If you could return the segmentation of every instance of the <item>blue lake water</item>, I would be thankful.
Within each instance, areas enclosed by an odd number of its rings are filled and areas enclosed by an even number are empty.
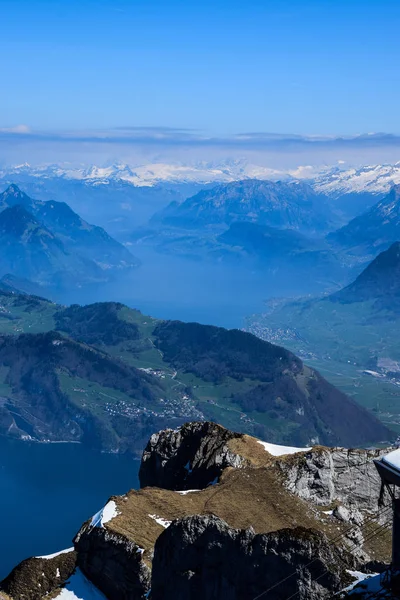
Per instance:
[[[19,562],[30,556],[45,555],[72,546],[72,539],[82,523],[100,509],[111,495],[124,493],[130,489],[138,487],[138,475],[139,461],[123,456],[104,454],[89,450],[79,444],[38,444],[0,438],[0,520],[1,526],[0,549],[0,580]]]
[[[246,316],[255,312],[262,312],[265,308],[265,299],[275,296],[290,296],[308,292],[309,282],[298,282],[294,288],[292,278],[287,278],[285,273],[277,273],[273,276],[246,268],[242,265],[191,261],[181,257],[160,254],[144,246],[137,245],[131,248],[132,252],[141,259],[142,265],[131,273],[99,288],[72,289],[63,294],[62,302],[66,304],[77,302],[82,304],[101,301],[116,301],[124,303],[156,318],[198,322],[232,328],[242,328]]]

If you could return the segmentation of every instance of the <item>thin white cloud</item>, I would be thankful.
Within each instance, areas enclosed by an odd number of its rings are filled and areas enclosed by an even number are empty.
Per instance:
[[[0,127],[0,163],[9,164],[32,162],[38,163],[67,161],[100,164],[112,161],[133,164],[165,163],[192,164],[201,161],[208,162],[244,159],[250,164],[274,170],[293,171],[293,176],[306,178],[315,166],[341,165],[343,160],[348,165],[395,163],[400,160],[400,135],[379,133],[337,136],[286,134],[277,134],[266,132],[253,132],[222,136],[208,135],[201,131],[180,128],[143,126],[137,127],[128,126],[101,130],[39,131],[29,128],[26,124],[13,127]],[[299,171],[297,165],[305,165]]]
[[[31,133],[31,131],[30,127],[24,124],[20,124],[15,126],[7,128],[0,128],[0,132],[6,133],[17,134],[27,134]]]

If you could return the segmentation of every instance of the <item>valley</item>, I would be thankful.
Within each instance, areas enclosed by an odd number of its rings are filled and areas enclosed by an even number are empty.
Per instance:
[[[398,276],[400,265],[399,243],[395,243],[387,250],[381,253],[351,284],[339,291],[318,299],[278,300],[270,301],[265,312],[248,318],[246,328],[263,339],[284,345],[297,353],[309,364],[320,371],[330,382],[352,397],[359,403],[375,412],[384,423],[389,424],[396,432],[400,432],[400,385],[399,370],[400,350],[398,334],[399,320],[398,303],[400,289]]]

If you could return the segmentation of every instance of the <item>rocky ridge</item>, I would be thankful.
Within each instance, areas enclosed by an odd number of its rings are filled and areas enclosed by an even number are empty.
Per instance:
[[[383,451],[317,447],[304,449],[274,446],[247,435],[234,433],[214,423],[195,422],[154,434],[145,448],[140,470],[141,489],[111,499],[100,512],[82,526],[74,540],[76,563],[80,573],[110,600],[132,600],[149,598],[153,600],[225,598],[229,600],[250,600],[271,588],[270,598],[285,600],[293,594],[304,600],[330,598],[352,582],[351,570],[370,570],[370,560],[387,560],[390,546],[389,536],[371,540],[369,526],[379,521],[378,504],[380,485],[372,459],[380,456]],[[27,568],[39,572],[42,568],[42,559],[32,558],[18,566],[0,586],[13,599],[41,600],[45,596],[40,589],[26,583]],[[68,578],[60,575],[51,591],[55,599]]]

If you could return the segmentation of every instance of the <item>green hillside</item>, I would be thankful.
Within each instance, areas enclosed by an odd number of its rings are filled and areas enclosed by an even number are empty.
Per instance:
[[[20,437],[26,435],[36,439],[55,441],[63,439],[82,441],[107,450],[137,452],[149,432],[167,426],[175,426],[192,419],[210,419],[275,442],[341,444],[347,445],[366,444],[390,438],[391,434],[372,415],[354,403],[289,351],[241,331],[174,321],[158,321],[118,303],[98,303],[87,306],[62,307],[38,297],[24,296],[3,292],[0,296],[0,365],[4,393],[0,430]],[[355,430],[353,426],[355,418],[360,426]]]
[[[271,303],[264,314],[250,316],[247,322],[247,329],[256,335],[271,342],[285,345],[322,374],[329,381],[366,408],[373,410],[382,421],[400,433],[400,339],[398,335],[400,319],[389,307],[383,306],[372,299],[366,301],[340,303],[337,298],[329,297],[318,300],[309,300],[289,302]]]

